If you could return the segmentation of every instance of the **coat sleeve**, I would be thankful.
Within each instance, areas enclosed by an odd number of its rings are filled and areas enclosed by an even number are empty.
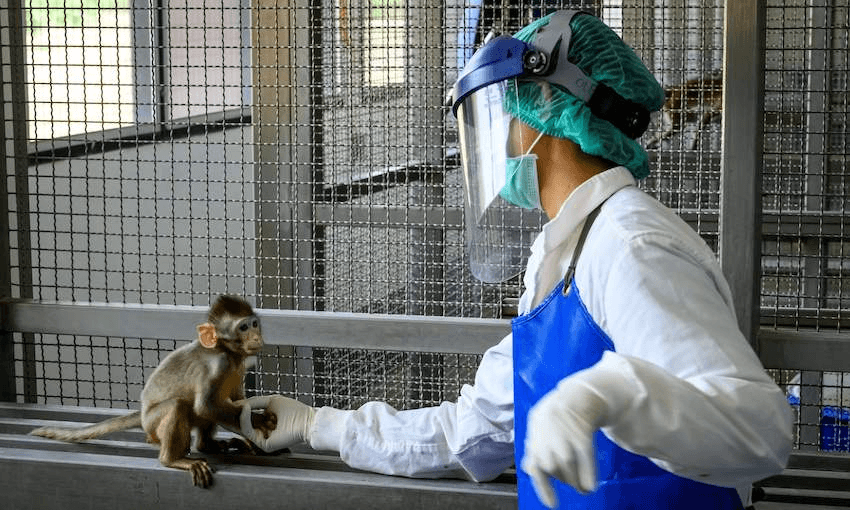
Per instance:
[[[440,406],[409,410],[397,410],[382,402],[370,402],[355,410],[341,410],[325,407],[318,410],[311,432],[310,444],[314,449],[337,451],[345,463],[355,468],[386,474],[428,478],[451,477],[483,481],[491,480],[514,464],[513,447],[513,407],[512,336],[508,336],[485,353],[477,370],[474,385],[464,385],[457,402],[444,402]]]
[[[673,237],[647,235],[631,240],[618,256],[600,295],[594,297],[600,324],[613,340],[617,352],[608,354],[591,369],[597,371],[594,377],[616,403],[617,419],[602,430],[623,448],[648,457],[666,470],[691,479],[723,486],[738,486],[775,474],[784,468],[791,449],[791,410],[780,388],[771,379],[738,328],[727,283],[713,259],[682,249]]]

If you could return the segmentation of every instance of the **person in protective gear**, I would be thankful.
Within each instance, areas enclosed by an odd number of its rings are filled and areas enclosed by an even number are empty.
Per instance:
[[[352,467],[388,474],[416,477],[457,477],[486,482],[516,464],[520,508],[740,509],[748,503],[751,483],[783,470],[791,449],[791,411],[783,394],[766,372],[737,326],[731,293],[712,250],[684,221],[635,185],[648,171],[647,155],[635,140],[644,132],[649,112],[660,109],[664,92],[633,51],[596,16],[561,10],[531,24],[512,37],[496,37],[474,54],[454,87],[454,110],[458,117],[467,204],[467,226],[477,230],[499,228],[489,210],[499,211],[506,231],[524,221],[508,208],[541,208],[549,219],[530,247],[519,310],[510,334],[484,354],[473,385],[464,385],[457,401],[430,408],[399,411],[381,402],[369,402],[357,410],[315,409],[283,396],[253,397],[245,408],[242,433],[267,451],[304,441],[316,449],[336,451]],[[268,439],[250,428],[250,407],[265,407],[278,414],[278,426]],[[484,257],[488,277],[511,275],[494,257]]]

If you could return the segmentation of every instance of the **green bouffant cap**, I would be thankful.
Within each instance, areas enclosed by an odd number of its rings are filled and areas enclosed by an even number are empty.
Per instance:
[[[636,179],[644,179],[649,173],[648,156],[641,145],[628,137],[612,124],[593,115],[588,105],[561,87],[541,81],[522,81],[517,84],[517,95],[509,94],[505,106],[508,112],[533,128],[547,135],[568,139],[578,144],[584,152],[610,160],[629,169]],[[650,111],[659,111],[665,100],[664,90],[635,53],[619,36],[597,17],[589,15],[576,15],[569,24],[572,31],[568,59],[593,79],[610,87],[624,98],[644,106]],[[524,27],[514,37],[533,45],[538,29],[550,22],[551,14]]]

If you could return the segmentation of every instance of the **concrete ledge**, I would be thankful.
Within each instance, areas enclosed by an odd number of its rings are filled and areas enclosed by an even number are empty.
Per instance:
[[[76,407],[0,404],[0,507],[13,509],[36,508],[43,509],[90,508],[162,509],[189,508],[383,509],[395,508],[433,510],[439,508],[466,509],[516,509],[515,479],[509,474],[492,483],[479,484],[460,480],[419,480],[373,474],[350,469],[335,456],[303,451],[271,456],[231,455],[204,455],[215,469],[214,484],[208,489],[193,488],[189,473],[161,466],[157,458],[157,449],[145,443],[143,432],[137,429],[80,444],[69,444],[26,435],[33,428],[47,423],[84,425],[124,411]]]
[[[32,429],[46,424],[80,426],[128,412],[124,410],[70,406],[0,403],[0,507],[13,509],[120,508],[134,509],[215,508],[358,509],[513,509],[517,506],[515,478],[510,472],[491,483],[479,484],[458,480],[418,480],[367,473],[349,468],[334,455],[321,454],[305,448],[281,455],[205,455],[216,470],[213,486],[208,489],[193,488],[188,472],[162,467],[157,458],[158,449],[144,442],[144,433],[137,428],[79,444],[71,444],[27,435]],[[757,483],[766,497],[755,505],[755,510],[813,509],[850,508],[850,455],[807,454],[796,452],[785,472]],[[222,438],[233,434],[221,431]]]
[[[782,473],[759,482],[755,485],[764,491],[764,500],[756,505],[756,510],[776,510],[788,508],[802,509],[815,509],[850,508],[850,456],[843,454],[805,453],[797,452],[792,455],[786,468]]]

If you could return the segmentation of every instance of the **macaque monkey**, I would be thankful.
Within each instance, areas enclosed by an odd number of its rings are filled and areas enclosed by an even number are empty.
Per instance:
[[[708,76],[689,80],[677,86],[669,87],[665,89],[667,99],[662,108],[662,120],[664,127],[663,131],[648,141],[645,147],[652,148],[659,146],[660,142],[671,137],[678,132],[683,132],[685,125],[690,122],[697,122],[697,129],[695,135],[690,144],[690,149],[694,149],[701,131],[706,124],[716,117],[720,117],[722,110],[722,78]]]
[[[239,431],[242,406],[233,403],[244,398],[245,358],[258,353],[263,345],[260,323],[249,304],[241,298],[226,295],[219,297],[209,310],[208,321],[198,326],[198,339],[175,350],[164,359],[150,376],[141,392],[141,410],[78,429],[45,427],[34,430],[30,434],[71,442],[78,442],[134,427],[143,427],[148,443],[160,444],[159,459],[164,466],[187,470],[191,473],[193,485],[207,488],[212,482],[212,470],[205,458],[187,458],[190,449],[192,428],[197,430],[196,450],[206,453],[227,452],[231,447],[243,452],[253,449],[246,440],[234,438],[229,441],[214,440],[213,436],[217,423]],[[252,425],[267,437],[276,426],[277,418],[272,412],[252,415]]]

